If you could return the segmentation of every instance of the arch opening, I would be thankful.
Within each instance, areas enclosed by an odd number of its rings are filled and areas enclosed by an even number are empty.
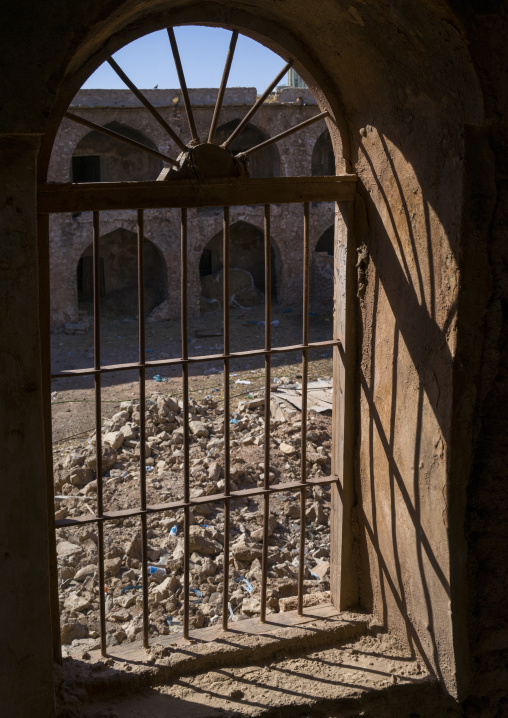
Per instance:
[[[335,175],[335,157],[331,137],[327,128],[318,138],[313,149],[311,161],[311,172],[312,176],[326,176]]]
[[[252,155],[248,159],[249,172],[251,177],[259,178],[276,177],[280,176],[280,162],[278,152],[275,146],[272,145]],[[240,134],[232,143],[230,148],[233,154],[241,153],[255,146],[268,139],[267,135],[254,125],[248,123]],[[218,127],[216,134],[214,143],[219,145],[223,143],[240,123],[240,119],[235,119]]]
[[[263,231],[250,223],[240,220],[230,226],[230,270],[231,302],[232,306],[247,307],[262,304],[267,290],[265,284],[264,241]],[[201,311],[205,312],[219,308],[222,304],[222,268],[223,236],[222,231],[213,236],[203,250],[200,258],[199,269],[201,288]],[[277,302],[277,291],[280,263],[277,249],[272,239],[271,246],[271,281],[270,294],[272,302]]]
[[[334,254],[335,232],[334,225],[330,225],[321,235],[316,244],[312,259],[311,280],[311,297],[313,306],[321,310],[331,312],[333,308],[334,278]]]
[[[114,317],[123,316],[132,317],[138,315],[137,238],[135,233],[123,228],[119,228],[99,238],[100,274],[101,313]],[[144,246],[145,280],[145,313],[147,317],[153,309],[167,299],[167,278],[165,272],[166,263],[161,252],[152,241],[145,239]],[[76,278],[78,301],[78,308],[92,315],[93,309],[93,251],[91,243],[80,257],[76,271]]]
[[[71,173],[72,181],[76,183],[85,182],[110,182],[156,180],[162,168],[162,162],[148,153],[123,143],[94,130],[85,135],[76,146],[71,161]],[[158,149],[154,142],[141,132],[117,121],[105,124],[106,128],[154,149]]]

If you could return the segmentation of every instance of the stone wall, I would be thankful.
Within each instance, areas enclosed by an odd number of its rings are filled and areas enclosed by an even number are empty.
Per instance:
[[[106,137],[68,120],[63,120],[54,144],[49,171],[49,181],[71,181],[72,157],[78,155],[101,155],[101,176],[104,181],[116,181],[156,179],[161,167],[157,159]],[[91,212],[72,215],[53,215],[50,220],[51,311],[52,327],[56,330],[66,323],[78,321],[77,266],[92,240]],[[148,112],[142,108],[129,90],[81,90],[72,101],[71,110],[98,124],[129,132],[131,136],[175,157],[179,152]],[[274,295],[279,302],[291,305],[299,303],[302,272],[303,216],[301,206],[277,205],[272,207],[272,241],[276,258],[276,285]],[[328,133],[322,121],[252,157],[251,174],[258,177],[311,175],[316,145],[321,149]],[[240,151],[297,124],[317,113],[316,102],[308,90],[301,90],[293,97],[293,88],[281,88],[261,109],[252,124],[237,138],[235,151]],[[179,299],[180,223],[178,210],[155,210],[145,212],[145,235],[160,251],[164,260],[165,288],[169,301],[165,306],[164,318],[179,317]],[[199,263],[203,250],[222,228],[222,210],[217,207],[189,211],[189,303],[190,317],[200,313],[200,286]],[[216,138],[217,142],[224,141],[257,98],[255,89],[232,88],[227,90]],[[151,90],[144,93],[181,137],[188,139],[187,120],[180,101],[175,107],[172,99],[180,97],[180,90]],[[216,88],[190,90],[199,137],[207,137],[217,92]],[[248,241],[249,231],[263,231],[263,208],[254,206],[231,208],[231,224],[245,229],[244,245]],[[318,203],[311,208],[311,255],[320,236],[334,221],[334,203]],[[136,232],[136,212],[109,211],[101,213],[101,238],[120,229]],[[319,279],[325,270],[318,258],[313,258],[316,293],[323,292]],[[254,266],[259,260],[247,251],[238,266],[256,272]],[[329,299],[332,285],[328,279]],[[329,153],[333,149],[328,139]]]

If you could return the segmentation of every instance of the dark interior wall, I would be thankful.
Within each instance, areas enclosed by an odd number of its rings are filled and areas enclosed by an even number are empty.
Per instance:
[[[451,691],[456,678],[462,697],[486,707],[484,715],[502,715],[503,677],[499,658],[505,656],[507,627],[497,600],[508,591],[495,561],[508,552],[501,524],[507,501],[502,489],[507,476],[498,432],[507,407],[500,397],[505,381],[505,292],[507,271],[503,254],[506,184],[506,14],[501,1],[395,0],[388,5],[324,0],[317,5],[294,0],[260,0],[253,6],[231,0],[209,3],[102,0],[55,0],[51,4],[5,5],[2,27],[2,97],[6,98],[0,118],[3,211],[2,288],[2,377],[6,381],[0,438],[9,481],[2,505],[2,573],[19,581],[2,595],[1,614],[6,623],[1,704],[12,706],[11,716],[52,715],[49,668],[46,546],[41,518],[44,514],[44,450],[41,442],[42,404],[37,297],[35,226],[35,161],[43,178],[51,141],[39,147],[89,73],[108,55],[141,33],[166,24],[199,20],[237,26],[298,57],[297,70],[309,84],[320,84],[319,100],[332,111],[342,131],[342,165],[359,172],[365,211],[357,240],[365,247],[357,270],[366,295],[359,298],[360,456],[358,462],[358,546],[369,572],[361,574],[361,597],[367,605],[370,591],[377,614],[410,642]],[[471,205],[461,177],[476,185],[480,173],[464,163],[466,126],[475,126],[493,160],[483,165],[483,204]],[[493,196],[495,205],[480,237],[487,280],[475,286],[474,212],[485,222],[485,201]],[[492,578],[491,590],[484,590],[486,572]]]
[[[93,130],[79,142],[74,150],[73,157],[99,157],[100,178],[86,181],[104,181],[109,182],[155,180],[163,167],[161,161],[145,152],[129,146],[121,142]],[[154,143],[141,132],[118,122],[111,122],[106,125],[107,128],[154,149],[158,149]],[[79,181],[79,177],[76,177],[76,164],[73,162],[73,182]]]

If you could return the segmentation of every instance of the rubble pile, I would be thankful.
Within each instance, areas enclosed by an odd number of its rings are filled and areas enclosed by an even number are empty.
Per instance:
[[[57,537],[62,642],[78,649],[95,647],[99,633],[99,590],[105,590],[108,645],[139,639],[142,630],[141,539],[139,516],[108,519],[104,527],[105,565],[105,586],[99,587],[96,523],[58,528]],[[200,628],[220,622],[222,603],[224,507],[221,501],[206,503],[206,497],[224,492],[224,406],[209,395],[199,401],[190,400],[190,480],[191,498],[205,501],[191,507],[190,545],[191,627]],[[150,634],[180,633],[183,609],[183,509],[168,509],[148,516],[148,538]],[[146,400],[146,469],[147,499],[149,506],[183,500],[183,403],[160,391]],[[263,531],[263,496],[231,499],[229,615],[234,622],[260,614],[261,563]],[[139,401],[122,402],[120,411],[102,425],[103,498],[105,512],[138,508],[140,499],[139,476]],[[296,607],[300,513],[300,491],[276,493],[270,497],[267,612],[289,611]],[[255,392],[239,403],[230,420],[231,440],[231,490],[249,489],[264,484],[264,393]],[[95,437],[91,436],[86,445],[72,451],[55,466],[55,515],[58,520],[96,513],[97,494]],[[326,599],[329,588],[329,533],[330,489],[328,484],[307,487],[306,516],[305,596],[308,606]],[[301,415],[290,409],[285,416],[277,404],[277,418],[271,419],[270,484],[300,481]],[[309,411],[307,442],[307,477],[330,476],[331,418]]]

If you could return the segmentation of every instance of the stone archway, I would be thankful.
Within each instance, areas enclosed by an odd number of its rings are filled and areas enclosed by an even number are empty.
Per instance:
[[[274,144],[249,157],[249,171],[251,176],[261,178],[280,176],[280,161],[278,151]],[[240,134],[232,143],[231,148],[234,154],[240,153],[255,146],[268,139],[267,135],[254,125],[248,123]],[[235,119],[218,127],[215,138],[215,144],[220,144],[226,140],[233,131],[240,124],[240,119]]]
[[[123,228],[118,228],[100,238],[100,278],[101,312],[113,316],[138,316],[137,244],[137,238],[135,233]],[[144,249],[145,275],[145,308],[147,317],[152,310],[167,298],[167,283],[164,257],[154,243],[145,238]],[[82,254],[77,264],[76,275],[78,303],[79,309],[87,310],[90,314],[93,303],[93,268],[92,245],[90,244]]]
[[[91,131],[82,138],[75,148],[72,158],[71,174],[73,182],[96,182],[105,181],[109,182],[155,180],[162,169],[162,164],[160,160],[142,151],[118,141],[96,131]],[[104,126],[128,138],[157,150],[153,141],[140,131],[119,122],[113,121]]]
[[[318,240],[312,257],[311,270],[311,297],[314,308],[320,309],[324,311],[333,311],[334,283],[334,225],[332,225],[323,232]]]
[[[322,176],[335,175],[335,157],[332,142],[329,131],[325,130],[318,138],[313,149],[311,163],[311,172],[312,176]]]
[[[262,229],[246,221],[240,220],[232,224],[230,230],[230,278],[232,294],[236,296],[231,300],[239,307],[252,306],[263,303],[265,294],[264,235]],[[200,258],[199,269],[201,284],[201,311],[209,311],[219,307],[222,303],[221,294],[222,257],[222,230],[212,237],[203,250]],[[278,279],[280,272],[280,261],[278,249],[272,239],[271,250],[272,280],[270,290],[272,302],[277,302]]]

